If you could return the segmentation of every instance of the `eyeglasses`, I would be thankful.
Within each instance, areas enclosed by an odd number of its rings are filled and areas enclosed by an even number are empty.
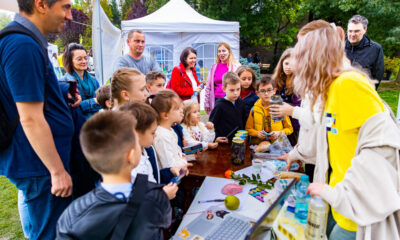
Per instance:
[[[257,91],[261,94],[267,94],[265,93],[270,94],[274,92],[274,89],[269,89],[265,90],[264,89]]]

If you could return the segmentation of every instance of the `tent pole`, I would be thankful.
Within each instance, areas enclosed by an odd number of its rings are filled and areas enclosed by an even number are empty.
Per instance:
[[[100,65],[100,70],[101,82],[103,86],[105,83],[103,69],[103,54],[102,37],[102,30],[101,25],[102,27],[101,20],[101,9],[100,0],[96,0],[97,4],[98,17],[99,31],[99,40],[100,52],[99,50],[100,58],[100,62],[99,67]]]

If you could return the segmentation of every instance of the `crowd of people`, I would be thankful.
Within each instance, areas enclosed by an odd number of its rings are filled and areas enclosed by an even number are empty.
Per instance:
[[[294,149],[278,158],[290,163],[295,160],[302,160],[312,183],[307,191],[313,196],[321,196],[331,207],[327,232],[328,239],[400,239],[400,128],[390,109],[381,99],[376,91],[383,74],[383,48],[366,36],[368,20],[358,14],[350,19],[347,28],[347,39],[342,28],[322,20],[311,21],[298,32],[296,45],[284,51],[271,77],[265,76],[258,79],[250,66],[241,66],[235,59],[228,43],[220,43],[217,48],[216,62],[207,74],[207,80],[199,81],[196,71],[197,55],[195,49],[188,47],[182,51],[179,65],[174,68],[169,82],[152,57],[144,55],[145,35],[140,29],[129,32],[127,41],[130,51],[116,61],[110,83],[102,86],[88,71],[88,58],[86,49],[80,44],[70,42],[63,55],[64,76],[58,79],[45,50],[47,46],[46,34],[60,32],[67,20],[72,20],[70,0],[18,0],[20,12],[8,27],[12,30],[0,38],[0,111],[4,119],[0,129],[5,140],[0,143],[0,174],[5,175],[19,190],[18,206],[24,235],[30,239],[161,239],[172,235],[182,217],[185,192],[171,179],[181,174],[188,175],[192,165],[190,161],[202,153],[185,156],[183,147],[201,144],[203,152],[232,141],[234,130],[246,129],[254,144],[267,139],[273,142],[282,135],[287,135]],[[209,122],[202,122],[200,115],[200,91],[205,91],[204,107],[209,117]],[[273,95],[279,95],[285,102],[281,105],[270,105]]]

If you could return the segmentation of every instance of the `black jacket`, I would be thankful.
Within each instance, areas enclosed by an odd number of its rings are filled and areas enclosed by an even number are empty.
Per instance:
[[[243,130],[245,126],[246,120],[246,114],[245,105],[240,97],[235,101],[235,104],[223,98],[218,99],[213,110],[212,111],[209,119],[214,125],[216,137],[228,137],[230,141],[238,130]],[[236,128],[236,129],[233,133],[232,131]],[[228,136],[226,135],[231,134]]]
[[[353,46],[346,38],[346,44],[345,49],[346,55],[354,66],[360,66],[369,73],[370,77],[379,81],[379,82],[383,79],[384,69],[384,59],[383,50],[381,45],[373,41],[368,37],[365,34],[362,39],[357,46]]]
[[[90,192],[72,202],[69,207],[65,210],[59,219],[57,225],[57,235],[56,239],[86,239],[90,240],[94,239],[98,240],[105,239],[109,239],[121,213],[125,208],[127,204],[127,200],[117,198],[100,186]],[[168,228],[171,223],[171,207],[167,196],[163,191],[160,185],[148,182],[147,191],[145,198],[140,207],[137,214],[128,231],[125,239],[162,239],[162,229]]]

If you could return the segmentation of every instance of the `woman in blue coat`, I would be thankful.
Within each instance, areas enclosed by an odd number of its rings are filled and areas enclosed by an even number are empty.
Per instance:
[[[77,88],[82,98],[82,102],[80,103],[80,107],[86,119],[93,115],[94,113],[98,112],[101,108],[96,102],[95,97],[95,93],[99,86],[98,81],[87,72],[88,66],[88,58],[86,49],[82,45],[75,43],[70,43],[67,48],[63,56],[63,62],[66,73],[60,81],[77,81]]]

